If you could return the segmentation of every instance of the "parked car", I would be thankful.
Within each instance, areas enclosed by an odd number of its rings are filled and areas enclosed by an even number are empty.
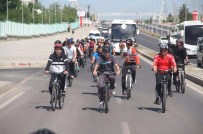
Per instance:
[[[198,67],[201,67],[203,63],[203,37],[198,37],[197,44],[197,63]]]
[[[166,37],[160,37],[158,41],[158,45],[162,44],[160,43],[164,43],[168,44],[168,38]]]

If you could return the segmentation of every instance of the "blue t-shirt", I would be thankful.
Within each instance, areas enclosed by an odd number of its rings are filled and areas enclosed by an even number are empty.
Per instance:
[[[96,57],[95,58],[95,64],[96,62],[99,58],[100,57],[98,52],[95,52],[95,54],[94,52],[92,56]]]

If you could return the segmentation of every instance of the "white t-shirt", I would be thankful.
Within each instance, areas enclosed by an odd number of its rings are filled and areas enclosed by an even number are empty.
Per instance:
[[[76,52],[76,47],[72,45],[71,48],[69,48],[66,46],[63,47],[65,51],[65,55],[66,54],[68,59],[73,59],[74,55],[74,52]]]

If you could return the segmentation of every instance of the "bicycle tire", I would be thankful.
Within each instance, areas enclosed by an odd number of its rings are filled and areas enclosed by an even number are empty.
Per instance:
[[[62,90],[60,90],[62,89],[58,90],[58,99],[59,105],[59,109],[62,109],[64,105],[64,102],[65,96],[62,95]]]
[[[105,105],[105,113],[108,113],[109,107],[109,90],[107,85],[105,85],[105,101],[104,99]]]
[[[58,86],[54,85],[52,90],[51,101],[52,110],[55,111],[56,110],[57,102],[57,87]]]
[[[178,80],[175,86],[176,87],[176,91],[179,92],[180,90],[180,81]]]
[[[70,88],[72,85],[73,79],[69,76],[68,80],[69,86]]]
[[[131,93],[132,83],[132,79],[131,75],[127,74],[126,78],[127,80],[126,79],[127,85],[127,90],[126,88],[127,95],[127,99],[128,101],[130,97],[131,99]]]
[[[181,84],[181,91],[184,95],[185,91],[185,79],[183,71],[181,74],[181,81],[182,79]]]
[[[75,65],[74,70],[74,76],[77,77],[78,75],[77,65]]]
[[[162,113],[165,113],[166,109],[166,93],[167,85],[164,83],[162,87],[161,99],[162,103]]]

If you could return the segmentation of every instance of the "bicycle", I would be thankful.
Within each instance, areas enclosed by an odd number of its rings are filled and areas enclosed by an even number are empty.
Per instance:
[[[159,73],[163,74],[161,81],[161,92],[160,97],[162,104],[162,111],[163,109],[162,113],[165,113],[166,109],[166,102],[168,87],[168,82],[167,75],[169,72],[169,70],[164,71],[162,70],[158,70],[158,74]]]
[[[113,74],[116,75],[114,73],[110,72],[104,72],[101,74],[105,75],[104,84],[105,84],[104,89],[102,94],[104,95],[104,99],[103,102],[104,100],[103,106],[105,110],[105,113],[108,113],[109,109],[109,102],[111,97],[110,86],[109,75]],[[96,86],[91,86],[94,87],[98,87],[98,85]]]
[[[178,93],[181,89],[181,91],[184,95],[185,91],[185,84],[186,86],[185,79],[185,73],[183,69],[184,65],[185,64],[179,63],[177,65],[178,70],[178,74],[176,79],[176,83],[175,88],[176,86],[176,90]]]
[[[61,78],[60,76],[65,74],[61,73],[56,73],[50,72],[50,74],[53,74],[57,76],[54,81],[53,84],[53,86],[51,98],[51,102],[52,110],[55,111],[57,106],[57,102],[58,100],[59,109],[62,109],[64,105],[65,96],[63,95],[62,94],[62,89],[60,88],[61,84]]]
[[[69,72],[66,76],[65,81],[66,79],[65,84],[66,82],[66,87],[71,87],[72,85],[73,79],[70,74]]]

